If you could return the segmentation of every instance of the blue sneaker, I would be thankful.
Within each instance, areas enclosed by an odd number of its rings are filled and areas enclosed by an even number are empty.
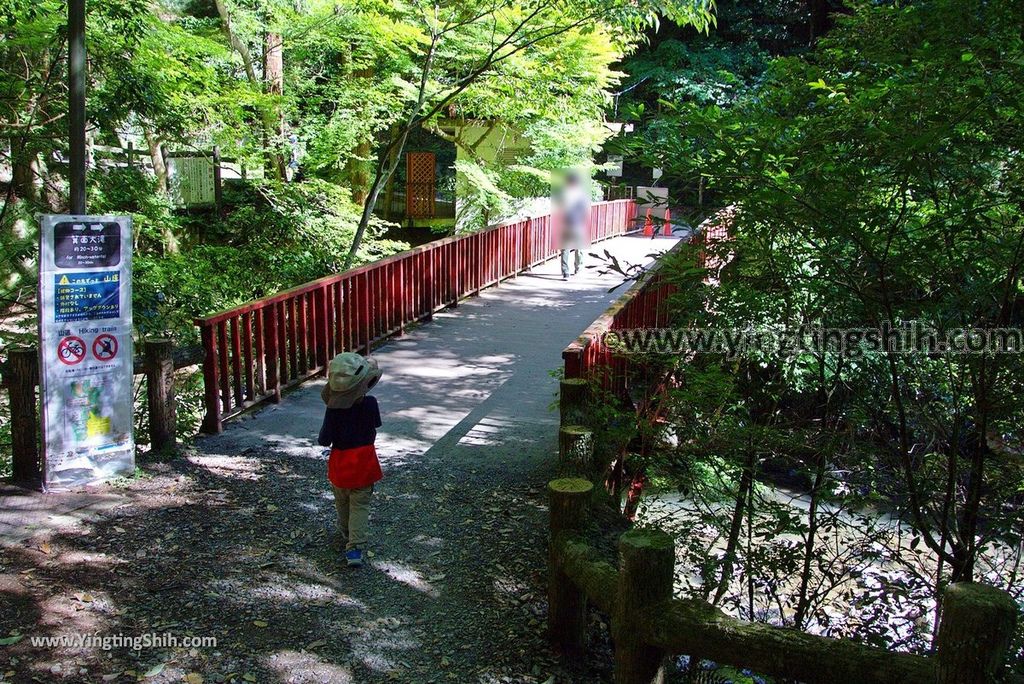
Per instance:
[[[346,552],[345,555],[348,567],[359,567],[363,565],[363,552],[359,549],[353,549]]]

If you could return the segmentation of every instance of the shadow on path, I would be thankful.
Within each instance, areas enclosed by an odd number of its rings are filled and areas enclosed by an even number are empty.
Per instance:
[[[376,391],[385,422],[377,441],[386,478],[378,485],[372,508],[371,557],[366,568],[354,571],[341,566],[339,550],[332,546],[333,506],[325,478],[325,458],[314,442],[323,412],[317,381],[289,394],[282,403],[229,423],[224,434],[198,440],[189,457],[153,466],[120,493],[129,502],[110,515],[5,549],[0,575],[0,639],[19,629],[25,638],[0,651],[0,671],[73,681],[129,681],[149,673],[148,681],[180,681],[192,672],[206,681],[311,682],[486,682],[604,681],[603,664],[569,667],[548,649],[545,636],[546,510],[544,486],[555,465],[557,414],[552,411],[562,350],[621,293],[607,291],[619,281],[589,271],[562,283],[553,262],[465,302],[374,352],[385,374]],[[176,644],[142,650],[32,646],[30,637],[73,634],[140,635],[151,633],[216,637],[217,647]],[[621,237],[603,244],[624,262],[640,262],[653,249],[667,249],[673,242]]]

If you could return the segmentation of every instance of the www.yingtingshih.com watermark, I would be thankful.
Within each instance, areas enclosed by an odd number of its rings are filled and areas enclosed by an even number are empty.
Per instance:
[[[900,354],[1008,354],[1024,352],[1024,330],[1017,328],[966,328],[942,329],[915,321],[895,326],[885,325],[874,328],[832,328],[802,327],[794,329],[756,328],[731,329],[727,328],[639,328],[608,331],[603,337],[604,344],[614,352],[628,354],[720,354],[730,358],[756,354],[791,356],[810,353],[834,353],[850,356],[893,353]]]
[[[137,651],[150,649],[179,648],[217,648],[217,637],[207,636],[180,635],[168,632],[160,633],[153,632],[138,635],[124,634],[79,633],[54,636],[30,636],[29,641],[31,646],[41,648],[57,648],[96,649],[107,651],[118,649]]]

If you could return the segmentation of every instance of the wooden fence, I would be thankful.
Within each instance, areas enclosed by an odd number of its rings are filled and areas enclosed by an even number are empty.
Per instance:
[[[391,257],[196,320],[204,347],[205,415],[201,430],[208,433],[221,432],[224,420],[264,401],[280,401],[282,391],[322,372],[332,356],[343,351],[369,352],[376,342],[404,332],[405,326],[431,317],[435,311],[517,275],[557,254],[559,246],[550,215],[497,225],[481,232],[438,240]],[[595,242],[631,231],[635,220],[635,203],[629,199],[595,204],[591,214],[590,239]]]
[[[912,655],[734,618],[703,600],[674,598],[675,541],[663,531],[639,528],[624,533],[619,540],[617,570],[583,540],[594,485],[587,479],[563,478],[549,483],[551,545],[549,556],[549,636],[564,653],[581,657],[587,648],[587,608],[591,604],[611,617],[611,635],[615,645],[614,676],[616,684],[646,684],[663,681],[667,656],[685,654],[769,675],[814,684],[988,684],[998,680],[1015,628],[1019,608],[1007,592],[982,584],[960,583],[950,585],[944,592],[936,653],[932,656]]]
[[[16,483],[38,488],[42,482],[42,465],[40,443],[39,400],[36,393],[40,378],[38,349],[33,346],[8,349],[7,360],[2,369],[2,385],[8,392],[10,404],[12,431],[12,478]],[[143,342],[143,355],[134,360],[134,375],[146,375],[150,446],[154,450],[167,450],[176,448],[176,402],[173,375],[176,369],[197,365],[202,358],[200,349],[174,349],[172,341],[165,339],[151,339]]]
[[[583,539],[589,508],[608,497],[596,496],[594,482],[604,482],[604,464],[595,460],[595,446],[591,410],[590,382],[596,375],[606,388],[622,396],[636,370],[625,356],[614,354],[605,337],[609,331],[660,326],[669,321],[665,303],[672,290],[654,267],[563,352],[565,374],[560,390],[559,472],[567,476],[549,483],[551,541],[549,551],[549,636],[566,655],[583,656],[587,646],[587,612],[591,605],[608,614],[615,648],[615,684],[646,684],[663,681],[667,656],[683,654],[810,684],[977,684],[993,682],[1002,667],[1016,626],[1018,607],[1009,593],[983,584],[953,584],[944,592],[936,655],[927,657],[884,650],[856,643],[733,618],[706,601],[674,599],[675,557],[674,539],[662,531],[637,528],[619,537],[617,570]],[[726,240],[733,210],[726,210],[702,225],[698,246]],[[702,247],[695,254],[699,264],[709,269],[708,279],[713,280],[727,259]]]
[[[247,171],[243,161],[220,156],[219,146],[208,150],[186,150],[165,152],[163,160],[167,171],[168,189],[172,203],[179,208],[206,206],[221,207],[223,200],[223,182],[247,178]],[[149,150],[139,150],[129,142],[126,148],[102,145],[91,145],[89,149],[92,155],[91,164],[97,168],[136,168],[151,174],[155,173]],[[256,178],[262,176],[262,169],[254,169]]]

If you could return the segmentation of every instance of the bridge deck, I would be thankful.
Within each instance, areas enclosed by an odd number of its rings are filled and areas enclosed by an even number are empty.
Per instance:
[[[315,440],[324,409],[318,395],[323,381],[311,382],[258,413],[229,422],[223,434],[200,439],[189,456],[153,470],[151,479],[129,488],[128,502],[85,534],[59,531],[49,540],[54,552],[116,556],[118,560],[64,581],[68,591],[84,591],[120,611],[97,616],[88,631],[111,633],[144,631],[138,624],[174,624],[169,631],[219,637],[218,648],[203,665],[185,651],[162,674],[252,672],[257,681],[412,682],[488,682],[601,681],[606,673],[581,669],[568,673],[548,648],[544,632],[546,553],[545,485],[555,466],[557,414],[551,410],[558,384],[549,372],[561,366],[560,352],[624,290],[609,291],[621,278],[588,271],[563,283],[556,259],[465,302],[374,352],[385,374],[375,391],[384,417],[377,444],[386,478],[378,485],[371,512],[371,557],[366,568],[354,571],[341,566],[339,551],[328,544],[334,525],[324,457]],[[675,241],[624,236],[599,244],[624,262],[643,262],[651,252],[668,249]]]

